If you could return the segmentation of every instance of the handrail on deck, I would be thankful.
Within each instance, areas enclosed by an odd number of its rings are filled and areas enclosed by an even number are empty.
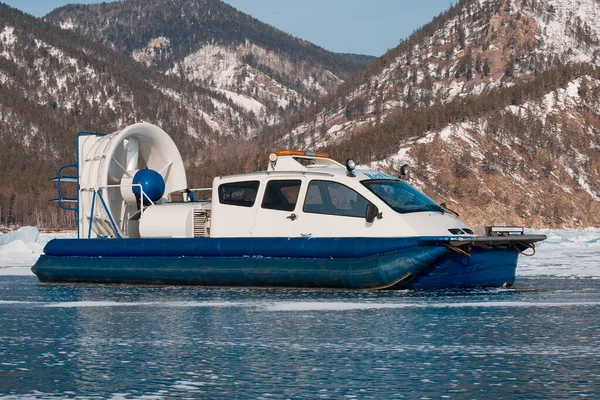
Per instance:
[[[67,199],[62,197],[61,184],[63,178],[72,178],[72,176],[63,176],[63,170],[70,168],[77,168],[77,163],[71,164],[65,165],[60,168],[59,169],[57,178],[55,178],[57,182],[57,203],[60,208],[64,210],[71,211],[78,211],[78,207],[69,207],[62,205],[62,201]],[[70,202],[73,199],[69,199]]]

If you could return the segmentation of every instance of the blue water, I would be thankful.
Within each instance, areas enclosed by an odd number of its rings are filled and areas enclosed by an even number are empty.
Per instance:
[[[375,292],[208,289],[201,288],[38,284],[35,277],[0,276],[0,398],[446,398],[600,398],[600,279],[520,278],[513,289],[472,289],[466,290]]]

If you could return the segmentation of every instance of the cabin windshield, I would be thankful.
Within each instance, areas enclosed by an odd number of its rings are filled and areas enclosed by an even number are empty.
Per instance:
[[[363,185],[398,213],[407,213],[429,211],[435,211],[445,213],[446,210],[429,198],[405,182],[398,180],[368,180],[361,182]]]

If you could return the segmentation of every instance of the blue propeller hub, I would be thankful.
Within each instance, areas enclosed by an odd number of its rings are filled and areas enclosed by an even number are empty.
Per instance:
[[[165,191],[165,182],[161,175],[156,171],[149,169],[143,169],[138,171],[137,171],[133,178],[132,183],[135,185],[139,184],[143,190],[144,195],[143,204],[148,205],[161,199]],[[137,196],[141,196],[141,191],[139,186],[133,186],[132,189],[133,193]]]

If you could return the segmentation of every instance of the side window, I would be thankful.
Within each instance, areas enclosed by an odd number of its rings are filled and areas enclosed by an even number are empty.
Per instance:
[[[362,196],[353,190],[344,185],[335,182],[314,180],[310,182],[303,209],[303,212],[356,217],[365,217],[368,201]]]
[[[219,201],[222,204],[248,207],[252,207],[255,201],[259,185],[259,181],[247,181],[241,182],[228,183],[220,185],[218,189]]]
[[[272,180],[267,183],[261,207],[265,209],[269,209],[287,211],[294,211],[298,197],[301,184],[301,180]]]

